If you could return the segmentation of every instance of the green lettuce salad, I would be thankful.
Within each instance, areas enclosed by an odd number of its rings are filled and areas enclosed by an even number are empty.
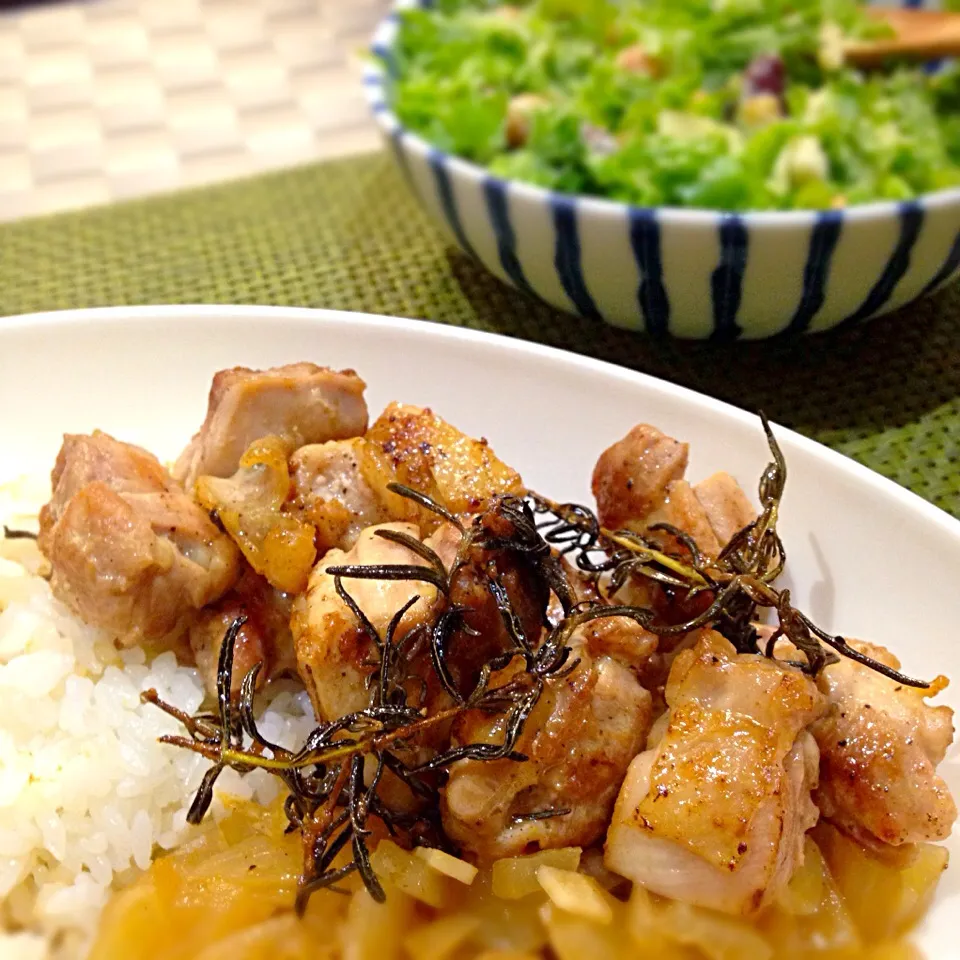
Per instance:
[[[394,54],[397,72],[392,88],[393,108],[402,123],[435,146],[489,168],[494,174],[570,193],[588,194],[641,205],[665,205],[732,210],[829,208],[880,200],[899,200],[960,184],[960,72],[954,63],[934,72],[906,64],[863,73],[844,63],[844,40],[869,37],[884,30],[851,0],[534,0],[509,4],[471,0],[437,0],[431,8],[404,10]]]

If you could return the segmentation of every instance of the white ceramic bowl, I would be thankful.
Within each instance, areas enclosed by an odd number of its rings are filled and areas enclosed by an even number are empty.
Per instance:
[[[416,198],[454,243],[504,281],[566,311],[622,327],[686,338],[766,338],[777,334],[819,331],[887,313],[942,286],[960,270],[960,189],[945,190],[905,203],[880,202],[838,211],[730,213],[676,208],[638,208],[612,201],[564,194],[491,176],[483,168],[440,151],[402,126],[389,105],[391,50],[399,28],[395,12],[382,21],[371,47],[378,60],[367,67],[363,80],[370,106]],[[396,7],[431,6],[430,0],[407,0]]]
[[[85,432],[99,427],[122,439],[143,444],[165,459],[175,457],[202,417],[212,372],[233,365],[267,366],[301,360],[357,369],[367,382],[369,406],[375,413],[393,399],[428,406],[467,432],[488,437],[497,453],[518,469],[529,485],[557,498],[589,502],[590,467],[600,452],[641,417],[691,444],[690,476],[701,477],[720,469],[731,471],[752,495],[769,454],[757,419],[744,411],[633,371],[530,343],[451,327],[394,318],[290,308],[184,306],[103,309],[0,319],[0,355],[5,361],[0,391],[0,483],[22,472],[48,474],[64,432]],[[947,673],[955,682],[938,700],[960,709],[960,644],[956,643],[957,579],[960,572],[960,523],[923,500],[848,459],[786,429],[775,428],[789,468],[780,526],[789,556],[785,580],[796,603],[828,630],[874,639],[897,652],[909,673],[925,676]],[[960,832],[946,843],[953,859],[917,939],[929,960],[957,958],[957,914],[960,909]],[[954,743],[941,770],[960,798],[960,743]]]

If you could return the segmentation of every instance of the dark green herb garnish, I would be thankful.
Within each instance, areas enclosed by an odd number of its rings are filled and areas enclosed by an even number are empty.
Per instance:
[[[265,739],[256,726],[254,704],[258,665],[245,676],[236,704],[230,699],[235,642],[244,621],[235,619],[224,637],[218,667],[218,711],[192,717],[163,702],[153,690],[143,696],[183,723],[188,736],[165,736],[161,740],[197,752],[212,761],[188,814],[188,822],[199,823],[210,806],[215,780],[226,766],[242,773],[261,768],[281,778],[289,794],[285,807],[291,829],[300,829],[305,842],[305,863],[296,905],[302,912],[312,891],[329,887],[356,870],[374,899],[382,900],[385,894],[369,862],[368,821],[373,816],[408,844],[443,845],[438,822],[439,776],[459,759],[525,761],[515,747],[547,683],[567,675],[579,662],[570,660],[570,636],[582,624],[601,617],[628,616],[645,622],[647,611],[596,603],[577,604],[561,563],[537,530],[531,506],[521,498],[500,497],[465,530],[456,558],[448,572],[433,550],[401,534],[382,530],[379,535],[405,545],[425,559],[429,566],[393,565],[333,567],[336,589],[378,652],[371,666],[370,701],[366,709],[317,726],[298,751],[289,751]],[[444,599],[433,622],[394,639],[404,614],[420,598],[414,597],[396,613],[381,638],[343,583],[348,579],[387,579],[424,581],[436,587]],[[468,687],[451,662],[452,642],[460,630],[472,637],[471,609],[456,602],[464,572],[480,578],[499,618],[505,643],[479,665]],[[448,722],[469,709],[502,717],[503,740],[451,746],[422,762],[414,762],[410,746],[431,728]],[[421,697],[411,697],[411,650],[429,644],[429,665],[447,696],[447,706],[429,712]],[[526,577],[536,616],[536,636],[529,629],[501,575],[513,563]],[[401,779],[424,804],[421,814],[392,809],[379,790],[386,771]],[[453,518],[423,495],[394,484],[392,489],[454,522]],[[552,594],[564,612],[556,624],[548,621],[545,610]],[[332,866],[339,853],[349,847],[353,858],[341,867]],[[568,810],[534,812],[529,819],[564,815]],[[509,680],[495,684],[496,674],[513,666]]]
[[[611,531],[602,527],[593,512],[579,504],[557,504],[537,494],[530,494],[536,513],[547,518],[538,525],[545,531],[545,539],[562,554],[570,556],[581,571],[594,577],[611,596],[632,577],[650,580],[689,600],[707,593],[711,602],[701,613],[681,623],[659,623],[650,610],[645,626],[660,636],[681,634],[708,624],[726,637],[740,653],[758,653],[758,634],[754,626],[759,608],[774,609],[779,624],[761,651],[773,658],[777,640],[787,638],[805,658],[796,665],[813,676],[841,654],[897,682],[922,689],[931,684],[907,676],[857,651],[844,638],[824,631],[791,604],[789,591],[772,586],[785,567],[786,553],[776,527],[787,475],[786,463],[765,415],[760,415],[772,456],[759,481],[760,515],[732,537],[714,561],[705,556],[689,535],[667,524],[655,524],[642,534],[628,530]]]
[[[259,663],[245,677],[235,704],[231,698],[234,647],[245,618],[234,620],[225,636],[219,658],[217,712],[189,716],[149,691],[142,695],[182,723],[188,735],[160,739],[201,754],[212,762],[191,805],[187,820],[198,824],[211,804],[215,780],[226,766],[243,773],[260,768],[280,778],[288,792],[285,808],[290,830],[300,830],[306,854],[296,904],[302,913],[311,894],[358,871],[370,895],[380,902],[386,895],[371,865],[368,843],[371,816],[407,846],[445,844],[439,821],[439,788],[446,770],[460,759],[526,761],[516,746],[545,688],[577,668],[570,643],[574,631],[595,618],[628,617],[660,636],[678,635],[710,623],[744,653],[758,653],[757,608],[775,609],[779,624],[761,652],[773,658],[777,639],[788,638],[804,658],[795,665],[813,676],[842,654],[898,682],[915,687],[929,687],[858,652],[841,637],[828,634],[790,604],[789,592],[772,586],[784,567],[785,553],[776,526],[786,479],[786,464],[767,421],[762,420],[773,457],[759,481],[760,515],[732,538],[716,559],[707,558],[687,533],[662,523],[642,532],[603,529],[594,513],[582,505],[555,503],[539,495],[498,497],[467,526],[425,495],[396,483],[389,488],[454,524],[463,536],[449,571],[434,550],[402,533],[382,529],[377,535],[408,547],[427,565],[348,565],[329,568],[337,591],[376,650],[369,677],[368,707],[317,726],[298,750],[292,752],[267,740],[256,727],[254,703]],[[420,581],[435,587],[439,597],[434,618],[396,639],[402,617],[420,598],[414,596],[395,614],[381,637],[344,585],[351,579]],[[609,598],[631,578],[649,581],[687,600],[703,597],[703,611],[682,623],[667,623],[651,609],[600,601],[578,602],[563,560],[564,555]],[[432,728],[449,723],[469,709],[501,717],[502,740],[450,746],[423,760],[414,749]],[[421,802],[414,812],[392,808],[380,789],[387,773],[401,780]],[[514,824],[568,815],[567,809],[546,809],[516,816]],[[445,696],[428,707],[426,670]],[[562,611],[555,623],[546,614],[552,597]],[[344,865],[333,866],[345,849],[352,855]],[[480,659],[464,666],[465,648]]]
[[[5,539],[22,539],[37,540],[38,535],[31,531],[11,528],[4,524],[3,527],[3,535]]]
[[[547,809],[514,816],[511,820],[513,824],[517,825],[529,822],[535,822],[569,815],[573,811],[569,808],[558,808],[556,809]]]

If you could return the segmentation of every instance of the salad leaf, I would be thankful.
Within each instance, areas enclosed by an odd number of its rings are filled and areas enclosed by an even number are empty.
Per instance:
[[[853,0],[517,0],[438,0],[429,8],[402,11],[392,95],[400,122],[437,146],[490,168],[493,173],[568,192],[592,194],[637,204],[695,206],[727,210],[821,208],[882,199],[905,199],[960,183],[960,69],[950,64],[936,73],[898,64],[865,75],[842,63],[843,37],[870,37],[886,29],[866,16]],[[518,120],[520,102],[538,107]]]

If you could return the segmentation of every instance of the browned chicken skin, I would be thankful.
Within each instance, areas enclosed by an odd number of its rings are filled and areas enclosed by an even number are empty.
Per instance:
[[[802,859],[803,834],[817,822],[817,810],[809,798],[817,777],[817,747],[805,728],[822,713],[824,702],[812,681],[799,671],[758,655],[737,654],[732,645],[714,631],[701,631],[696,645],[681,652],[674,661],[666,691],[668,711],[655,725],[650,748],[631,762],[606,840],[606,866],[661,895],[731,913],[751,914],[776,897]]]
[[[320,554],[333,547],[348,550],[355,544],[362,528],[391,519],[362,475],[361,462],[366,442],[361,438],[306,445],[297,450],[289,460],[293,487],[289,508],[297,511],[317,528],[317,543]]]
[[[364,479],[391,519],[416,522],[425,533],[431,533],[441,522],[436,515],[389,491],[388,485],[400,482],[430,497],[453,514],[472,515],[481,512],[496,495],[522,493],[523,487],[519,474],[498,458],[486,440],[469,437],[427,408],[394,403],[388,406],[365,435],[361,471]]]
[[[569,676],[549,682],[515,749],[530,758],[526,762],[462,760],[452,766],[441,809],[445,833],[474,859],[484,862],[531,851],[573,845],[587,846],[603,837],[621,783],[631,760],[643,746],[650,725],[651,699],[632,671],[655,649],[656,639],[628,618],[617,618],[592,622],[575,632],[572,657],[581,661]],[[456,742],[499,742],[503,739],[502,721],[473,711],[459,719],[453,731]],[[524,815],[552,809],[570,811],[563,815],[540,820],[523,820]]]
[[[948,706],[930,706],[924,700],[946,684],[936,683],[932,691],[903,686],[845,657],[823,671],[818,682],[830,702],[827,714],[811,728],[820,746],[821,762],[820,786],[815,798],[823,815],[863,842],[892,845],[946,839],[957,817],[957,807],[937,769],[953,739],[953,712]],[[898,669],[901,662],[882,646],[853,640],[854,647],[885,665]]]
[[[366,385],[353,370],[336,371],[305,362],[259,371],[238,367],[218,372],[213,379],[204,423],[179,458],[173,474],[189,491],[200,476],[229,477],[235,472],[242,455],[252,442],[270,435],[279,436],[293,448],[309,444],[353,437],[363,433],[367,424],[367,409],[363,394]]]
[[[639,423],[625,437],[601,453],[593,473],[592,486],[601,523],[610,529],[627,527],[640,530],[658,523],[668,523],[691,535],[705,555],[714,558],[733,536],[756,517],[756,513],[737,481],[727,473],[717,472],[695,486],[684,479],[688,458],[688,447],[649,425]]]
[[[41,512],[39,546],[51,564],[53,593],[88,623],[109,631],[127,647],[142,640],[175,642],[199,609],[221,597],[240,572],[238,551],[149,452],[98,431],[91,435],[66,435],[52,475],[53,497]]]
[[[638,424],[623,438],[601,454],[594,469],[592,480],[592,490],[597,503],[597,514],[601,524],[610,529],[623,528],[630,520],[643,520],[664,501],[670,483],[683,478],[688,462],[688,445],[677,441],[648,424]]]

